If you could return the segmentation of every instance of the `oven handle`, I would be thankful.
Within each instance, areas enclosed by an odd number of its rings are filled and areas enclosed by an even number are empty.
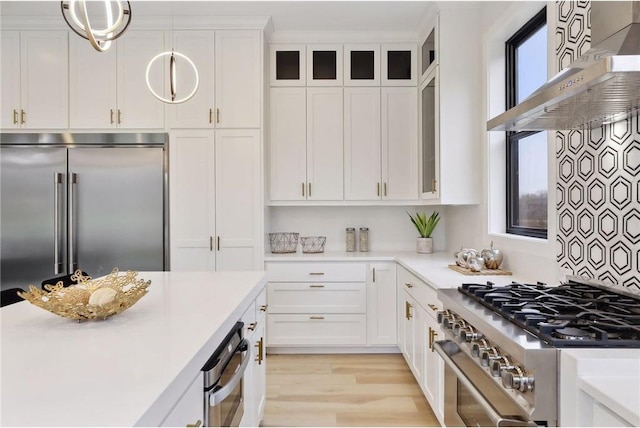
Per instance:
[[[236,387],[242,379],[245,371],[250,361],[250,351],[244,351],[244,355],[241,364],[238,369],[234,375],[229,381],[228,383],[214,393],[209,396],[209,402],[210,406],[214,406],[220,403],[226,399]],[[244,338],[239,347],[242,348],[245,344],[244,348],[249,346]]]
[[[529,427],[534,427],[538,426],[534,422],[505,418],[497,413],[493,407],[484,397],[473,384],[472,382],[455,363],[449,356],[447,352],[443,347],[443,344],[452,343],[454,342],[445,339],[444,341],[437,341],[433,343],[433,347],[443,360],[447,367],[453,371],[457,378],[467,389],[478,403],[479,403],[483,410],[492,421],[496,427],[506,426]]]

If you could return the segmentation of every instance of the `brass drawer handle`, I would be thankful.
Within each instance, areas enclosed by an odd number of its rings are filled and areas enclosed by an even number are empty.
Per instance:
[[[20,122],[21,124],[25,124],[26,122],[26,113],[25,111],[21,109],[20,112],[21,112],[20,117]]]
[[[438,311],[438,307],[437,306],[432,304],[428,304],[427,306],[434,311]]]
[[[312,320],[323,320],[326,319],[322,316],[310,316],[309,319]]]
[[[326,286],[322,285],[317,285],[314,284],[309,286],[311,288],[323,288]]]
[[[18,124],[18,113],[16,109],[13,109],[13,124],[16,125]]]
[[[413,288],[413,285],[410,283],[405,283],[405,286],[409,288]]]
[[[323,276],[324,274],[324,272],[310,272],[309,275],[316,276]]]
[[[260,309],[258,309],[262,312],[266,312],[266,311],[268,307],[268,305],[261,305]]]
[[[249,324],[247,328],[249,329],[247,330],[254,331],[257,326],[257,322],[253,322]]]
[[[213,122],[213,110],[211,107],[209,110],[209,123],[212,124]]]
[[[200,421],[199,419],[196,423],[192,424],[187,424],[186,427],[189,428],[197,428],[201,427],[202,423],[201,419]]]

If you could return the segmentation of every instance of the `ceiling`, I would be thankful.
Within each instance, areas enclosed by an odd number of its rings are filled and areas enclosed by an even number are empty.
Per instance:
[[[187,16],[271,16],[274,30],[279,32],[318,31],[369,31],[398,32],[417,31],[421,20],[433,4],[427,1],[244,1],[240,0],[228,1],[150,1],[139,0],[131,2],[134,16],[169,16],[173,14]],[[0,6],[0,14],[6,16],[34,15],[39,16],[59,16],[61,4],[57,1],[1,1]]]

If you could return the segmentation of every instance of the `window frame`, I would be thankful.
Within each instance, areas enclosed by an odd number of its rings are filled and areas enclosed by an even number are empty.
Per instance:
[[[513,220],[518,218],[519,203],[518,166],[518,141],[522,139],[543,131],[506,131],[506,232],[509,234],[546,239],[548,235],[548,217],[547,221],[547,228],[543,229],[518,226]],[[517,60],[516,49],[537,32],[541,28],[547,24],[547,7],[545,6],[505,42],[505,81],[506,97],[505,102],[507,110],[517,105],[517,68]]]

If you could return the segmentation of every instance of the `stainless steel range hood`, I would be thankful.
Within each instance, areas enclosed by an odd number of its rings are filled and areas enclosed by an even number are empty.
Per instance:
[[[611,2],[607,1],[591,1],[591,38],[593,47],[581,57],[518,105],[488,121],[486,130],[495,131],[550,130],[591,129],[603,124],[616,122],[638,113],[640,109],[640,1]]]

